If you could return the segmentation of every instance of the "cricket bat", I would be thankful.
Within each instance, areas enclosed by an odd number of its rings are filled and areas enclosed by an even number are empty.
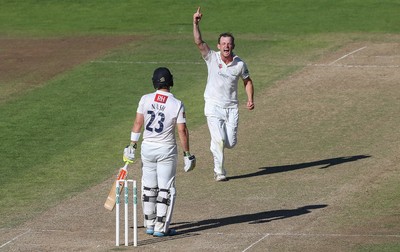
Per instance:
[[[114,208],[116,203],[116,184],[117,180],[122,180],[126,179],[127,175],[127,171],[128,163],[127,161],[124,166],[125,167],[120,168],[119,173],[116,180],[115,179],[111,188],[107,198],[104,204],[104,207],[108,210],[113,211]],[[121,182],[119,187],[120,189],[119,195],[120,194],[124,186],[124,184],[125,183]]]

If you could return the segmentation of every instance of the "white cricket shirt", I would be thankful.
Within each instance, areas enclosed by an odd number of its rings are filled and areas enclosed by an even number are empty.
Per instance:
[[[205,101],[214,103],[224,108],[237,107],[238,103],[238,99],[237,95],[238,89],[238,84],[239,78],[244,79],[249,78],[249,72],[245,62],[241,60],[238,56],[234,55],[233,60],[228,65],[223,62],[221,58],[220,53],[212,50],[211,49],[204,59],[207,65],[208,71],[208,76],[206,88],[204,94]]]
[[[141,97],[138,107],[137,112],[144,115],[143,136],[143,142],[156,142],[158,143],[176,145],[175,134],[175,127],[177,123],[186,123],[184,104],[179,100],[174,97],[172,93],[158,90],[156,92],[145,95]]]

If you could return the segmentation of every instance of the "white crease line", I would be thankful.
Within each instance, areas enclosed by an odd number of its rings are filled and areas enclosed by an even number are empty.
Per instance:
[[[400,238],[400,234],[386,234],[379,235],[381,234],[306,234],[298,233],[300,234],[292,233],[277,233],[271,234],[271,233],[268,235],[273,236],[312,236],[319,237],[317,236],[324,237],[393,237]]]
[[[329,65],[331,65],[344,58],[349,56],[350,55],[362,50],[366,48],[366,46],[365,46],[361,48],[360,48],[349,53],[330,63]]]
[[[357,56],[357,58],[400,58],[400,55],[374,55],[370,56],[366,55],[367,56]]]
[[[32,230],[30,229],[21,234],[17,236],[5,243],[0,246],[0,248],[2,248],[15,240],[24,235],[30,232]]]
[[[268,232],[267,234],[266,234],[261,238],[257,241],[253,243],[245,249],[241,252],[243,252],[247,251],[249,249],[264,239],[270,235]]]
[[[118,64],[205,64],[201,62],[166,62],[148,61],[149,62],[141,61],[91,61],[91,63],[101,63]]]
[[[308,64],[308,66],[323,67],[335,67],[352,68],[399,68],[400,66],[400,65],[352,65],[334,64],[336,65],[328,64]]]
[[[387,235],[381,234],[383,235],[377,234],[327,234],[315,234],[295,233],[267,233],[261,238],[243,250],[241,251],[244,252],[248,250],[258,243],[265,239],[266,237],[271,236],[298,236],[319,237],[373,237],[377,238],[382,237],[389,237],[400,238],[400,234],[385,234]]]

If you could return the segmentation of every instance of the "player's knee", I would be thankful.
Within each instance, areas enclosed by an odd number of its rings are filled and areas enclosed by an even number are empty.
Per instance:
[[[170,189],[162,189],[160,188],[158,192],[157,201],[156,200],[158,207],[157,205],[158,210],[159,208],[167,210],[166,209],[174,202],[174,198],[176,197],[176,192],[175,188],[171,187]],[[163,210],[162,212],[164,212]]]
[[[210,147],[210,151],[214,153],[218,153],[222,152],[226,144],[226,141],[225,141],[221,139],[221,140],[216,141],[216,140],[211,143]]]
[[[158,188],[152,188],[144,186],[143,189],[143,201],[146,202],[151,202],[155,204],[158,193]]]
[[[144,186],[143,189],[143,199],[142,197],[143,203],[143,210],[145,217],[146,220],[154,219],[156,216],[156,211],[155,207],[157,202],[158,188],[151,188]]]
[[[170,190],[168,189],[160,189],[158,193],[157,200],[157,204],[162,204],[168,206],[169,206],[170,202]]]

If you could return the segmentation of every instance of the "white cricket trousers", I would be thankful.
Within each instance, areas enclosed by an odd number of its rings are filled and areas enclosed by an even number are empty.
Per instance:
[[[167,232],[171,221],[172,217],[176,194],[175,182],[177,161],[177,145],[169,145],[154,143],[143,142],[141,146],[142,172],[142,188],[146,187],[149,188],[158,188],[157,199],[161,197],[170,200],[169,206],[159,203],[154,206],[157,217],[165,217],[165,223],[157,221],[155,223],[154,231],[161,232]],[[154,209],[144,209],[147,205],[143,205],[143,208],[144,212],[153,212]],[[167,192],[163,190],[168,190]]]
[[[159,188],[166,189],[175,188],[175,181],[177,161],[177,145],[169,145],[154,143],[143,142],[141,146],[142,172],[142,180],[143,186],[151,188]]]
[[[211,138],[210,149],[213,155],[214,161],[214,173],[219,174],[226,175],[226,171],[224,165],[224,148],[232,148],[236,145],[237,141],[237,134],[239,117],[238,108],[223,108],[210,102],[206,102],[204,111],[207,118],[208,127],[210,132]]]

